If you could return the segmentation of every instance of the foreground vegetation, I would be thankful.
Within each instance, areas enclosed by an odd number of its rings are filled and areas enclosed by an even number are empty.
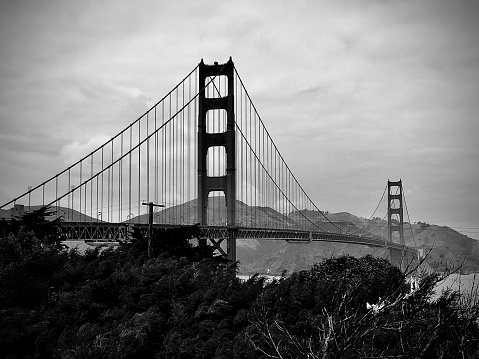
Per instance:
[[[153,257],[147,258],[147,242],[137,234],[134,242],[122,244],[117,250],[91,251],[83,255],[62,249],[59,223],[45,221],[47,211],[43,210],[4,224],[0,244],[0,357],[9,358],[369,358],[477,358],[479,351],[478,306],[464,305],[457,294],[448,292],[433,301],[431,295],[438,277],[424,277],[417,292],[410,293],[403,274],[384,260],[369,256],[358,259],[348,256],[327,260],[306,271],[301,271],[271,282],[257,276],[243,282],[236,277],[236,266],[214,256],[212,247],[191,247],[187,239],[201,235],[197,228],[156,232],[153,244]],[[366,303],[378,304],[369,308]]]

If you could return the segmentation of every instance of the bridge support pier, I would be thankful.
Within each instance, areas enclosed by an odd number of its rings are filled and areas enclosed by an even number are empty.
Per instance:
[[[404,270],[403,265],[404,250],[400,249],[393,248],[389,248],[389,261],[394,265],[401,269],[402,272]]]
[[[226,198],[227,224],[230,229],[227,241],[227,258],[236,262],[236,237],[234,229],[236,220],[235,208],[236,204],[236,160],[234,104],[234,65],[231,57],[226,64],[205,65],[202,60],[199,65],[199,85],[198,144],[198,218],[201,225],[208,225],[208,196],[211,191],[223,191]],[[214,146],[223,146],[226,151],[226,173],[222,176],[208,176],[207,159],[208,149]],[[226,110],[226,132],[212,133],[207,131],[207,113],[211,110]],[[214,76],[227,76],[227,95],[223,97],[206,97],[205,88]],[[206,244],[204,240],[199,244]]]

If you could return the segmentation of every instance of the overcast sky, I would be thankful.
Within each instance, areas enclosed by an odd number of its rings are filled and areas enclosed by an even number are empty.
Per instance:
[[[260,115],[286,161],[303,187],[319,208],[333,212],[345,211],[369,218],[379,201],[388,180],[402,179],[411,220],[450,226],[479,240],[479,0],[325,1],[80,1],[0,0],[0,203],[4,203],[59,171],[124,128],[175,86],[203,58],[206,63],[226,62],[231,55]]]

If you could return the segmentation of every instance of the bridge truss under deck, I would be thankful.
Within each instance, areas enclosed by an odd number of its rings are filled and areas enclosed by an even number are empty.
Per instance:
[[[226,253],[221,246],[222,242],[233,236],[238,239],[283,240],[302,243],[321,241],[356,244],[374,247],[388,248],[394,250],[403,250],[412,254],[416,255],[416,251],[412,248],[400,244],[363,236],[357,236],[324,232],[318,232],[302,230],[254,228],[240,227],[207,226],[199,225],[203,237],[197,239],[207,239],[216,247],[221,254],[226,255]],[[82,222],[62,222],[64,240],[106,241],[125,241],[129,239],[129,235],[135,227],[140,229],[140,230],[146,238],[149,225],[145,224],[111,223],[101,222],[88,223]],[[154,224],[154,228],[164,228],[187,227],[189,226],[158,224]]]

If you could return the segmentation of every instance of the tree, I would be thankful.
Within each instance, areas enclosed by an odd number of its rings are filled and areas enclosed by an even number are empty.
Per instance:
[[[61,243],[62,240],[61,217],[57,217],[53,220],[49,220],[48,217],[54,216],[56,212],[48,207],[41,207],[40,209],[25,213],[19,217],[12,217],[4,223],[4,229],[2,234],[4,238],[8,237],[10,234],[17,235],[21,232],[31,232],[39,243],[50,248],[61,250],[63,247]],[[19,242],[19,245],[22,245],[25,250],[32,248],[32,243],[26,242],[28,243]]]
[[[404,285],[404,277],[399,270],[381,259],[366,257],[359,259],[348,257],[339,257],[316,265],[310,270],[293,274],[269,285],[254,304],[251,313],[251,324],[247,330],[247,336],[252,346],[266,358],[342,358],[419,357],[426,358],[453,357],[460,353],[466,358],[475,358],[478,353],[478,317],[477,308],[471,311],[460,306],[456,296],[447,293],[435,302],[430,298],[438,278],[434,276],[426,277],[420,284],[420,290],[410,294]],[[367,303],[371,300],[373,305],[368,308]]]
[[[205,258],[215,258],[216,261],[226,263],[228,262],[222,257],[214,255],[215,247],[207,245],[205,246],[193,246],[190,241],[193,239],[201,238],[203,235],[199,225],[192,225],[190,226],[184,226],[168,228],[154,228],[152,240],[152,253],[153,257],[160,256],[173,256],[178,258],[185,257],[188,261],[197,262]],[[131,245],[139,252],[146,253],[148,246],[147,238],[143,235],[138,227],[134,227],[131,234],[132,240]]]
[[[419,357],[428,358],[453,357],[460,353],[465,358],[476,358],[479,346],[478,305],[463,306],[457,294],[447,293],[434,302],[430,297],[439,277],[426,276],[415,293],[409,293],[404,283],[404,274],[384,260],[371,257],[360,258],[342,257],[328,260],[307,271],[301,271],[268,283],[265,278],[254,276],[245,282],[236,277],[236,264],[218,260],[211,251],[202,252],[189,244],[190,237],[199,235],[195,228],[157,233],[154,242],[154,257],[148,258],[146,240],[142,238],[120,245],[116,250],[88,251],[83,255],[75,251],[61,251],[45,244],[24,227],[0,240],[0,351],[5,357],[56,358],[233,358],[282,358]],[[376,309],[368,309],[367,303],[374,304]]]

